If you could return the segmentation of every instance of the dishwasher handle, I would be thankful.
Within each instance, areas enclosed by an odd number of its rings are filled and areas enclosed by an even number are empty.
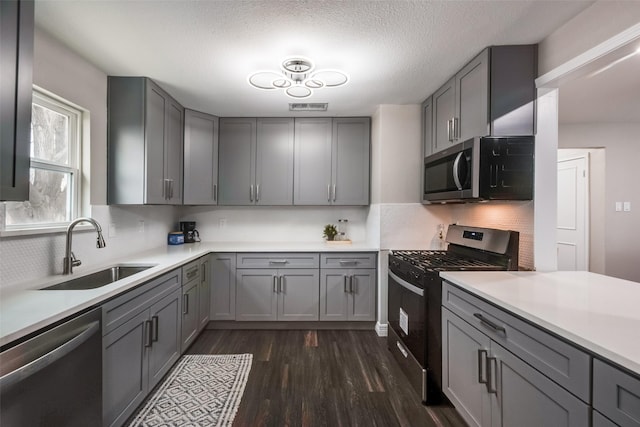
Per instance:
[[[89,339],[92,336],[100,330],[100,321],[93,321],[81,332],[60,346],[13,371],[8,373],[0,378],[0,388],[8,387],[21,381],[36,373],[52,364],[67,355]]]

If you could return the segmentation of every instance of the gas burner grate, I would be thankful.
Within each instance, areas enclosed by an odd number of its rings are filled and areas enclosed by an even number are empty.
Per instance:
[[[431,270],[440,271],[450,269],[457,269],[490,270],[501,269],[501,267],[494,264],[471,258],[463,257],[446,251],[424,250],[419,251],[394,251],[393,256],[419,268],[426,270]]]

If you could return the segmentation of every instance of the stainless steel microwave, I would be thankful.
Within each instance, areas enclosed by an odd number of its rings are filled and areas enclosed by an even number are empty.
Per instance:
[[[423,173],[423,203],[468,202],[488,200],[531,200],[533,196],[534,168],[534,136],[523,136],[521,137],[478,137],[470,139],[432,155],[425,157]]]

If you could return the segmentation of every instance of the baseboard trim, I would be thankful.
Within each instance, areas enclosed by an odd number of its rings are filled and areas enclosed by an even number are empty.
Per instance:
[[[312,321],[294,322],[281,322],[277,321],[269,322],[247,321],[210,321],[205,329],[222,330],[307,330],[370,330],[377,329],[373,322],[368,322],[328,321],[316,322]]]
[[[388,334],[388,323],[382,324],[376,321],[375,330],[378,336],[382,337],[386,337]]]

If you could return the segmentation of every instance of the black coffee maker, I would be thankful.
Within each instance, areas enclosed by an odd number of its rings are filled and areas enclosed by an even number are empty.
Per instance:
[[[180,224],[180,231],[182,231],[184,235],[184,243],[191,243],[200,242],[199,232],[196,229],[196,221],[181,221]]]

